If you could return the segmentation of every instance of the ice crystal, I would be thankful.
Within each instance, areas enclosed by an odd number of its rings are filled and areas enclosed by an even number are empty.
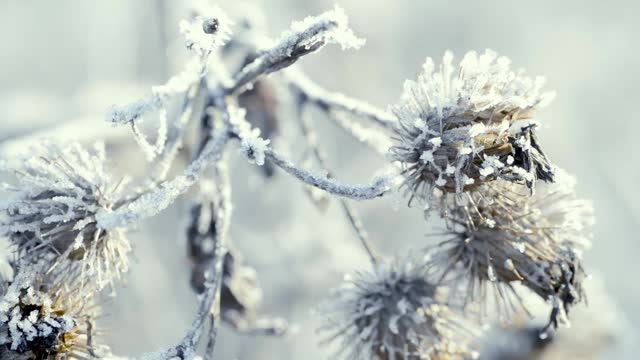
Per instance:
[[[41,153],[37,156],[26,159],[14,170],[21,187],[13,189],[13,196],[0,205],[5,215],[0,217],[0,229],[26,263],[47,262],[55,275],[71,283],[79,280],[83,285],[96,286],[99,290],[118,279],[121,273],[128,269],[128,256],[130,245],[123,228],[104,229],[97,225],[96,214],[101,211],[110,211],[125,203],[121,195],[122,181],[115,181],[108,172],[105,165],[106,159],[104,146],[97,143],[92,153],[75,142],[65,147],[50,143],[35,151]]]
[[[106,116],[108,120],[115,124],[124,124],[129,123],[139,118],[144,114],[160,107],[162,103],[159,96],[151,95],[153,96],[146,97],[134,102],[121,106],[112,106],[110,110],[108,111]]]
[[[553,167],[540,148],[535,133],[536,122],[532,118],[536,110],[546,105],[552,97],[551,93],[542,93],[544,79],[540,77],[533,79],[526,76],[522,70],[514,71],[510,69],[510,60],[487,49],[483,55],[468,52],[458,66],[453,66],[453,55],[447,51],[440,66],[436,67],[432,59],[428,58],[424,65],[421,73],[416,81],[406,81],[401,99],[392,109],[399,119],[394,146],[390,150],[393,159],[401,163],[406,179],[404,185],[412,198],[429,201],[435,188],[445,192],[461,192],[498,178],[523,183],[532,188],[536,179],[553,181]]]
[[[244,138],[243,139],[241,145],[241,151],[244,156],[252,163],[260,166],[264,165],[265,161],[265,152],[268,148],[270,140],[265,140],[258,136],[259,134],[259,129],[256,128],[257,131],[253,134]]]
[[[328,333],[330,341],[339,341],[339,354],[349,359],[398,359],[441,358],[459,359],[468,358],[469,354],[461,345],[465,344],[457,339],[454,346],[454,337],[469,333],[469,328],[463,329],[458,315],[446,305],[437,300],[436,286],[427,280],[429,274],[427,268],[421,260],[409,257],[376,264],[372,272],[359,272],[333,293],[331,299],[326,301],[319,309],[319,314],[327,319],[320,331]]]
[[[581,252],[590,245],[590,227],[593,222],[592,208],[589,202],[575,198],[573,178],[563,172],[557,172],[557,183],[540,185],[534,196],[529,196],[527,189],[522,185],[499,180],[471,192],[464,203],[454,200],[447,203],[449,224],[453,236],[436,247],[432,263],[446,275],[462,271],[466,283],[466,299],[475,299],[480,294],[486,294],[486,287],[493,287],[501,299],[498,303],[500,315],[509,318],[513,310],[509,298],[516,295],[512,283],[520,283],[553,304],[551,323],[557,325],[560,310],[565,312],[583,298],[582,281],[585,275],[581,263]]]
[[[365,40],[357,37],[349,27],[348,22],[348,18],[343,9],[336,5],[333,10],[324,13],[317,16],[311,16],[307,17],[301,21],[297,21],[292,23],[289,31],[283,33],[276,42],[280,45],[276,48],[290,56],[295,48],[304,47],[308,49],[316,47],[317,44],[334,43],[340,45],[343,50],[350,49],[357,49],[364,45]]]
[[[204,74],[204,65],[202,59],[195,57],[188,61],[183,70],[171,77],[165,84],[153,86],[150,94],[138,100],[128,104],[119,106],[112,106],[106,116],[107,120],[116,125],[120,125],[129,124],[139,119],[147,113],[158,109],[164,105],[167,100],[179,94],[186,92],[190,87],[199,82]]]

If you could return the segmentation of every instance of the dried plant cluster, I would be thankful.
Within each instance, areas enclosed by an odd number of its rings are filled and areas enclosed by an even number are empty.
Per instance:
[[[278,167],[305,185],[311,200],[317,203],[333,194],[371,260],[371,269],[356,272],[316,310],[323,323],[320,332],[342,357],[353,359],[469,359],[482,357],[481,323],[497,317],[505,323],[522,313],[526,293],[537,295],[549,304],[549,323],[531,332],[537,340],[546,339],[567,319],[569,309],[585,298],[582,252],[588,248],[593,217],[590,203],[576,197],[572,178],[549,161],[537,136],[536,111],[548,104],[553,94],[543,91],[544,78],[531,78],[493,51],[467,53],[458,64],[448,51],[439,65],[428,57],[416,81],[407,81],[399,101],[387,111],[318,86],[294,66],[299,59],[332,43],[353,50],[365,44],[348,26],[348,19],[340,8],[297,22],[273,41],[251,17],[231,20],[221,9],[204,1],[193,4],[190,16],[179,24],[191,57],[183,70],[140,100],[110,109],[107,119],[115,126],[128,126],[150,164],[148,176],[130,185],[128,179],[111,174],[104,146],[98,144],[88,151],[82,145],[46,143],[31,150],[30,157],[5,163],[3,169],[16,178],[2,202],[0,229],[12,252],[7,258],[13,273],[0,278],[0,355],[4,359],[115,358],[94,328],[105,286],[114,294],[129,263],[132,246],[126,233],[141,220],[157,215],[190,190],[192,202],[185,231],[188,257],[192,265],[191,284],[200,301],[193,324],[179,343],[146,355],[144,359],[195,358],[197,349],[204,349],[204,359],[212,359],[220,321],[242,333],[278,336],[287,333],[287,321],[257,314],[261,292],[254,269],[246,265],[229,237],[232,203],[227,154],[234,147],[269,178]],[[376,251],[360,219],[348,201],[374,199],[397,191],[404,192],[409,205],[418,203],[420,211],[441,216],[446,230],[441,243],[412,251],[411,256],[385,258]],[[334,178],[308,115],[311,108],[319,109],[342,130],[387,159],[395,170],[364,185],[345,184]],[[276,149],[271,137],[279,132],[276,104],[292,104],[306,148],[304,165],[296,165]],[[157,133],[150,141],[140,123],[153,118]],[[176,155],[187,153],[192,160],[181,168]],[[308,170],[309,165],[319,167],[319,173]]]

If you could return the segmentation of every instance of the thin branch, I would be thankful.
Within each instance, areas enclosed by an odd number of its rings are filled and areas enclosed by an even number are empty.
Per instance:
[[[300,22],[294,22],[289,30],[284,32],[272,47],[261,52],[254,61],[248,64],[234,76],[233,83],[226,90],[226,94],[237,94],[260,77],[287,67],[293,64],[301,57],[319,50],[328,43],[336,43],[341,45],[343,49],[360,47],[365,41],[358,39],[348,27],[348,21],[342,9],[337,6],[334,10],[326,12],[316,17],[309,17]]]
[[[360,241],[362,245],[366,251],[370,259],[373,264],[377,263],[377,256],[373,249],[371,241],[366,231],[360,218],[357,213],[346,200],[341,200],[340,202],[343,209],[348,219]]]
[[[192,359],[195,355],[196,347],[200,339],[207,320],[211,315],[212,308],[217,297],[221,286],[222,274],[222,264],[226,250],[221,246],[220,242],[216,242],[215,261],[215,265],[211,275],[211,280],[207,285],[207,289],[201,298],[196,316],[189,330],[181,342],[177,345],[168,349],[145,355],[141,358],[156,360],[165,359],[167,360],[175,358],[184,359]],[[211,326],[216,326],[213,322]]]
[[[397,119],[393,114],[378,108],[366,102],[353,98],[347,96],[341,93],[333,92],[323,88],[311,80],[299,70],[295,69],[290,69],[285,72],[284,78],[293,92],[304,94],[309,101],[321,109],[327,112],[334,111],[341,111],[366,120],[373,124],[392,131],[397,125]]]
[[[69,141],[79,141],[88,143],[92,143],[99,139],[111,143],[118,142],[122,140],[128,140],[129,131],[111,126],[103,121],[98,120],[96,116],[86,115],[57,125],[38,130],[15,137],[0,140],[0,158],[6,161],[10,161],[15,157],[19,155],[23,155],[30,147],[42,141],[42,139],[54,139],[61,143]]]
[[[326,158],[317,141],[317,137],[309,119],[309,115],[304,102],[298,102],[297,107],[297,116],[299,121],[300,129],[306,141],[308,147],[311,151],[319,165],[328,172],[327,176],[332,176],[328,166]],[[359,239],[363,247],[369,256],[371,262],[375,264],[377,260],[370,238],[367,233],[357,212],[349,205],[345,199],[340,199],[341,206],[346,216]]]
[[[211,138],[202,149],[196,159],[182,173],[171,180],[161,183],[158,187],[111,212],[103,211],[98,213],[96,217],[99,227],[106,230],[128,225],[158,214],[174,202],[176,198],[184,193],[199,180],[203,172],[220,158],[226,144],[230,137],[230,119],[225,100],[219,98],[216,102],[216,107],[221,111],[222,121],[221,127],[215,131]]]
[[[386,155],[392,144],[390,136],[384,131],[380,127],[386,130],[392,129],[395,125],[395,117],[364,102],[349,98],[339,93],[332,93],[320,87],[304,76],[301,72],[293,70],[287,72],[285,79],[294,95],[298,97],[298,101],[311,104],[326,113],[328,118],[349,135],[381,155]],[[376,127],[367,127],[354,120],[355,116],[372,122]]]
[[[214,353],[218,330],[217,321],[218,317],[214,314],[210,314],[210,328],[208,340],[204,356],[204,360],[212,360],[214,359],[213,355]]]
[[[364,144],[381,156],[387,156],[392,145],[391,138],[386,134],[372,127],[366,127],[355,121],[344,112],[336,112],[328,116],[336,125],[356,140]]]
[[[220,292],[222,288],[223,266],[227,251],[225,245],[230,225],[232,206],[230,191],[230,185],[226,160],[217,161],[214,171],[215,182],[217,189],[214,205],[215,209],[212,220],[215,224],[216,233],[213,234],[214,248],[213,257],[211,261],[212,267],[205,274],[205,278],[210,279],[205,284],[205,291],[201,296],[198,311],[190,329],[183,339],[178,345],[159,353],[158,359],[169,359],[176,357],[183,359],[191,359],[195,354],[196,348],[208,319],[210,324],[210,329],[208,335],[205,359],[211,359],[215,346],[219,321]]]
[[[193,88],[189,89],[185,94],[177,119],[174,123],[174,128],[163,150],[159,155],[154,167],[152,178],[154,182],[165,180],[168,173],[175,158],[183,144],[184,136],[185,131],[190,120],[193,115],[194,103],[203,92],[202,90],[206,88],[206,82],[203,78],[199,84]],[[205,96],[202,113],[204,113],[209,104],[209,98]]]
[[[338,196],[359,200],[364,200],[376,198],[384,195],[389,189],[388,184],[391,180],[390,176],[375,177],[370,185],[353,185],[343,184],[326,176],[314,174],[296,166],[277,152],[270,148],[265,151],[266,157],[286,172],[300,180],[310,185]]]

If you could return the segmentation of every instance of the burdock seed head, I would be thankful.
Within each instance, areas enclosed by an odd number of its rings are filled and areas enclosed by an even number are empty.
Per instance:
[[[20,187],[5,186],[13,195],[0,206],[5,215],[0,215],[0,232],[9,239],[10,245],[15,249],[24,263],[48,263],[47,272],[67,284],[79,281],[81,287],[88,285],[101,289],[106,285],[110,284],[128,269],[128,255],[131,246],[122,228],[104,230],[97,226],[96,213],[113,209],[125,203],[121,196],[122,183],[113,179],[107,171],[105,165],[105,151],[103,145],[97,145],[92,153],[76,143],[63,147],[53,144],[45,144],[43,149],[35,149],[39,154],[20,162],[16,167],[10,168],[15,174]]]
[[[426,201],[430,201],[434,188],[446,193],[460,193],[496,179],[524,183],[532,189],[536,179],[553,181],[553,167],[542,151],[535,135],[536,122],[531,118],[537,110],[546,105],[554,96],[550,92],[542,93],[544,78],[540,77],[533,79],[525,75],[523,70],[514,71],[510,67],[510,60],[487,49],[483,55],[468,51],[458,66],[453,66],[453,55],[449,52],[445,53],[442,63],[437,68],[431,58],[427,58],[421,73],[416,81],[406,81],[401,99],[392,109],[400,121],[396,129],[395,144],[390,150],[392,158],[402,165],[405,178],[404,185],[411,197]]]
[[[0,359],[79,359],[90,358],[93,351],[93,322],[96,316],[96,308],[91,302],[90,294],[66,287],[52,287],[40,281],[38,274],[30,269],[22,269],[7,286],[6,290],[0,293]]]
[[[550,323],[557,326],[558,317],[583,298],[582,283],[584,275],[580,253],[589,246],[589,229],[593,222],[591,203],[575,198],[573,178],[559,171],[556,183],[540,186],[534,196],[529,196],[528,191],[524,186],[501,180],[484,185],[468,194],[463,202],[455,199],[449,202],[447,215],[452,237],[433,249],[431,262],[433,267],[440,270],[443,278],[449,277],[466,284],[465,291],[467,300],[487,300],[487,288],[493,288],[497,299],[498,311],[507,320],[515,310],[513,300],[518,298],[512,285],[518,282],[553,304]]]
[[[420,261],[411,257],[406,257],[376,264],[372,272],[358,272],[333,294],[319,309],[319,314],[327,320],[320,330],[330,335],[327,341],[339,342],[339,353],[348,359],[456,359],[471,358],[471,353],[460,339],[462,335],[469,333],[469,329],[463,326],[460,317],[446,305],[436,300],[436,286],[429,281],[427,267]]]

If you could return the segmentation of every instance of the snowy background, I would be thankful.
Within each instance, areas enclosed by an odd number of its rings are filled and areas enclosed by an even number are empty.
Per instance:
[[[610,358],[631,358],[633,341],[640,322],[640,287],[636,286],[640,251],[637,230],[640,225],[640,159],[640,125],[633,112],[640,100],[640,56],[637,46],[637,4],[631,1],[492,1],[340,0],[356,33],[369,41],[361,50],[344,52],[331,47],[301,60],[302,69],[324,86],[356,96],[383,107],[398,100],[404,79],[415,77],[427,55],[438,59],[449,48],[459,57],[468,50],[494,49],[531,73],[545,75],[558,96],[538,117],[544,124],[540,137],[549,157],[578,178],[579,195],[593,200],[597,217],[593,249],[587,254],[586,267],[598,271],[615,305],[594,312],[620,312],[622,332],[629,340],[618,342]],[[186,55],[176,26],[184,12],[179,2],[155,0],[86,2],[77,0],[39,1],[1,1],[0,17],[0,152],[12,150],[11,139],[72,120],[58,135],[79,138],[89,128],[104,127],[104,136],[113,137],[119,133],[105,125],[104,112],[111,104],[128,102],[145,93],[150,85],[164,82]],[[333,203],[325,214],[309,204],[300,185],[281,173],[266,183],[254,167],[239,160],[232,170],[235,211],[231,235],[247,262],[256,268],[264,290],[263,312],[282,316],[297,324],[298,332],[284,338],[268,339],[242,337],[224,329],[217,350],[222,359],[323,359],[329,355],[319,347],[311,309],[347,272],[367,266],[367,258]],[[188,266],[182,244],[183,216],[187,203],[180,202],[156,218],[143,223],[134,234],[135,260],[125,289],[107,305],[103,321],[104,339],[117,353],[134,355],[176,342],[190,323],[196,304],[188,285]],[[415,209],[408,209],[390,198],[357,205],[378,248],[391,255],[434,240],[423,235],[434,230]],[[338,176],[351,182],[365,182],[385,162],[366,151],[318,116],[321,137]],[[291,21],[332,8],[334,1],[265,0],[254,2],[262,8],[272,36],[287,28]],[[114,153],[113,162],[119,171],[140,174],[144,161],[129,139]],[[294,154],[297,144],[276,139],[276,147],[289,148]],[[232,14],[239,1],[219,1]],[[283,132],[288,133],[287,112],[282,113]]]

